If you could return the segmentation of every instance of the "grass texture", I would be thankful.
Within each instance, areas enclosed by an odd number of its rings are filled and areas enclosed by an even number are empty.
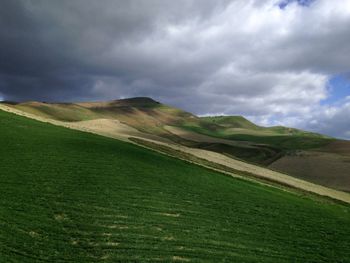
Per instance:
[[[0,111],[0,262],[203,262],[347,262],[350,258],[350,207],[301,196],[281,190],[229,177],[134,145],[95,135],[58,127]]]

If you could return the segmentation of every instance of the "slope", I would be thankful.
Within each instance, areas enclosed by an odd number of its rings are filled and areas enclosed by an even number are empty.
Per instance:
[[[284,149],[271,142],[272,135],[278,135],[278,138],[288,142],[293,141],[289,144],[295,145],[295,137],[279,135],[287,135],[279,130],[262,128],[255,125],[240,116],[222,117],[200,118],[190,113],[157,102],[149,98],[139,97],[128,99],[116,100],[104,102],[68,103],[50,103],[36,102],[14,103],[7,105],[17,109],[43,117],[56,120],[69,122],[100,119],[116,119],[140,131],[165,138],[179,144],[191,147],[206,149],[214,151],[255,163],[267,165],[280,157]],[[192,138],[172,132],[169,128],[176,127],[192,132]],[[212,137],[222,139],[217,141],[197,140],[192,139],[200,134],[204,134]],[[258,139],[241,137],[246,135],[251,136],[251,135],[268,136],[268,139],[258,137]],[[238,136],[234,138],[231,136]],[[242,141],[246,143],[239,143]]]
[[[276,184],[277,187],[282,188],[286,187],[290,190],[294,190],[308,192],[344,202],[350,203],[350,194],[325,187],[292,177],[284,174],[228,157],[222,154],[202,149],[192,148],[173,143],[168,140],[158,136],[141,132],[116,120],[108,119],[101,119],[73,122],[64,122],[41,117],[8,107],[4,105],[0,104],[0,109],[15,114],[43,122],[81,131],[87,132],[134,143],[143,147],[149,148],[180,159],[192,162],[211,169],[222,172],[231,176],[266,183],[270,185]]]
[[[210,116],[206,117],[203,117],[200,119],[217,124],[224,127],[231,128],[237,128],[254,130],[259,128],[258,126],[241,116]]]
[[[350,256],[350,226],[349,207],[297,195],[253,183],[231,178],[127,143],[95,135],[58,127],[0,111],[0,158],[1,162],[0,185],[0,258],[5,262],[106,262],[127,261],[206,261],[275,262],[346,261]]]
[[[116,122],[120,125],[124,124],[135,129],[128,135],[135,136],[135,130],[157,141],[169,142],[188,147],[216,152],[233,158],[268,167],[311,182],[344,191],[350,191],[350,178],[347,173],[350,161],[350,149],[346,148],[349,154],[344,157],[337,152],[333,153],[329,145],[342,143],[344,142],[321,135],[291,128],[281,127],[260,127],[239,116],[198,117],[192,114],[173,107],[162,104],[150,98],[140,97],[135,98],[102,102],[68,103],[47,103],[39,102],[9,103],[4,105],[44,118],[65,122],[65,126],[83,126],[88,130],[90,125],[99,130],[108,129],[107,135],[111,135]],[[317,169],[315,165],[320,160],[326,169]],[[319,155],[323,155],[321,159],[317,159]]]

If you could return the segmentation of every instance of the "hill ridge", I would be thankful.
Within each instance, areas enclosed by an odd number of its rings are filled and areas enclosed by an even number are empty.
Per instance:
[[[225,116],[199,117],[183,110],[163,104],[148,97],[137,97],[110,101],[94,102],[60,103],[44,103],[37,102],[13,104],[1,104],[33,115],[66,123],[66,125],[88,125],[102,125],[99,130],[105,129],[111,131],[114,121],[118,122],[159,141],[181,146],[215,152],[230,158],[273,169],[307,181],[340,190],[350,192],[350,181],[347,175],[350,168],[350,150],[346,143],[323,135],[286,127],[261,127],[240,116]],[[322,169],[315,169],[320,163],[324,165]],[[98,122],[101,118],[105,121]],[[112,123],[112,126],[106,123]]]
[[[287,186],[313,193],[323,196],[327,196],[333,199],[339,200],[343,202],[350,203],[350,194],[349,194],[325,187],[316,185],[281,173],[245,163],[238,160],[231,159],[226,156],[204,150],[198,150],[200,151],[183,146],[175,145],[171,143],[157,139],[156,137],[152,138],[147,137],[147,135],[133,131],[131,135],[128,131],[127,134],[119,133],[111,133],[98,129],[100,128],[95,129],[91,126],[83,124],[87,123],[82,121],[83,125],[72,123],[67,123],[38,117],[0,104],[0,109],[9,112],[29,118],[68,128],[92,133],[125,141],[134,143],[135,141],[128,138],[131,137],[142,139],[137,144],[144,147],[149,148],[148,143],[141,142],[144,140],[148,142],[178,151],[195,156],[198,158],[202,159],[233,169],[237,172],[247,172],[258,179],[264,179]],[[225,167],[217,169],[214,165],[213,169],[221,171],[221,172],[235,177],[238,175],[231,172],[227,172]],[[159,151],[158,146],[154,150]],[[115,130],[117,126],[111,129]],[[124,131],[128,129],[123,127]],[[202,165],[200,162],[196,164]]]

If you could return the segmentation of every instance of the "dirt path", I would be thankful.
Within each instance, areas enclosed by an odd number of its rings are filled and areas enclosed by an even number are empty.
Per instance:
[[[170,147],[176,150],[181,151],[212,162],[229,167],[233,169],[253,174],[260,178],[262,178],[303,190],[309,192],[339,200],[350,204],[350,194],[315,184],[264,168],[233,159],[221,154],[205,150],[186,147],[167,142],[162,138],[143,133],[135,129],[116,120],[104,119],[76,122],[63,122],[44,118],[18,110],[2,104],[0,104],[0,109],[9,112],[48,123],[69,128],[97,134],[125,141],[131,142],[127,137],[134,137]]]

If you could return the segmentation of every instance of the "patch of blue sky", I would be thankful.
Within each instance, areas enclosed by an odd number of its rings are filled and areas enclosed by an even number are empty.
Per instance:
[[[282,9],[286,8],[288,5],[294,2],[295,2],[300,5],[303,6],[310,6],[310,4],[313,4],[311,3],[317,0],[283,0],[278,3],[278,6]]]
[[[350,96],[350,78],[344,75],[336,75],[329,79],[329,80],[327,84],[329,95],[326,99],[321,102],[322,105],[330,105],[334,104],[343,100],[347,97]]]

